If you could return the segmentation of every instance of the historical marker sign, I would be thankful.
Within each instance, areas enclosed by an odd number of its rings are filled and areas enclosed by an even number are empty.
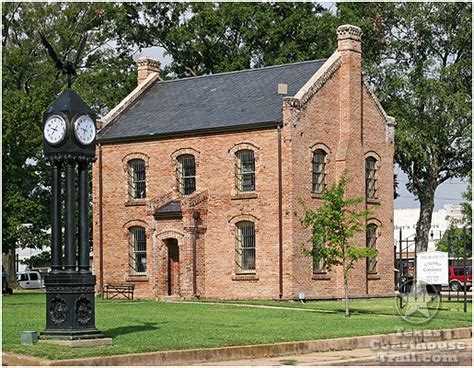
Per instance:
[[[449,280],[448,275],[448,252],[431,251],[429,252],[423,252],[417,254],[416,272],[417,281],[428,283],[433,285],[448,284]]]

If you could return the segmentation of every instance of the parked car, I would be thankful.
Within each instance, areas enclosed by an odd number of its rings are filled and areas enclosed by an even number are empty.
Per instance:
[[[449,286],[451,290],[456,291],[463,290],[464,286],[464,270],[463,266],[450,266]],[[469,290],[472,286],[472,267],[467,265],[466,270],[466,289]]]
[[[19,286],[23,289],[40,289],[44,287],[43,281],[41,275],[39,271],[29,270],[30,271],[18,272],[17,274],[17,278]]]
[[[8,273],[4,271],[6,270],[4,268],[2,265],[2,294],[7,294],[11,295],[13,293],[13,289],[8,286]]]

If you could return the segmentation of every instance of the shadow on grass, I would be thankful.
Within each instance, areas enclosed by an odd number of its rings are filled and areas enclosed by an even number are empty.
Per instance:
[[[144,323],[140,325],[128,326],[119,327],[106,330],[103,330],[104,335],[108,337],[112,337],[113,338],[118,336],[140,332],[156,330],[160,327],[158,325],[168,323],[166,322],[160,322],[159,324],[157,323]]]

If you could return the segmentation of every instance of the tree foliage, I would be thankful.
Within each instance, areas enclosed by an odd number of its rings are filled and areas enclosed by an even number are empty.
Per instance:
[[[359,210],[358,206],[364,198],[345,198],[345,191],[348,181],[345,175],[337,184],[331,187],[323,193],[321,206],[315,210],[307,207],[301,202],[305,211],[302,223],[303,227],[311,229],[312,233],[309,242],[312,246],[310,251],[306,250],[306,254],[310,255],[317,261],[322,260],[325,268],[329,271],[335,266],[342,266],[345,290],[345,315],[349,316],[348,293],[348,275],[357,260],[376,257],[377,251],[368,247],[364,244],[355,244],[353,238],[358,234],[365,231],[365,221],[370,214],[370,210]],[[318,246],[313,247],[314,243]]]
[[[2,9],[2,48],[3,96],[2,147],[3,195],[2,252],[10,254],[6,265],[11,284],[15,284],[14,259],[14,248],[19,247],[40,248],[48,243],[47,230],[49,226],[50,170],[42,155],[42,134],[43,114],[51,103],[66,86],[66,79],[58,72],[40,42],[38,31],[42,31],[61,57],[70,60],[74,58],[81,36],[85,33],[89,34],[84,57],[81,63],[75,88],[96,111],[101,112],[111,108],[130,92],[135,82],[135,75],[130,75],[131,53],[121,53],[107,45],[115,38],[113,18],[118,6],[113,4],[59,3],[4,3]]]
[[[163,75],[169,77],[184,77],[223,72],[327,57],[335,50],[335,37],[327,37],[328,33],[334,36],[336,28],[335,17],[318,3],[146,3],[131,4],[127,16],[122,17],[119,38],[126,42],[134,41],[140,47],[162,46],[172,58],[171,64],[163,69]]]
[[[395,160],[409,178],[407,189],[420,200],[420,215],[416,231],[418,250],[426,250],[436,190],[439,185],[451,178],[466,177],[471,167],[471,119],[472,47],[471,43],[472,27],[472,3],[373,3],[368,6],[364,4],[340,4],[340,16],[362,26],[366,39],[364,51],[365,68],[370,74],[385,110],[397,120]]]

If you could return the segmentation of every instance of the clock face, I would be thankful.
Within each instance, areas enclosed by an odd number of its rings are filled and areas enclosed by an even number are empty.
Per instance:
[[[66,135],[66,122],[61,116],[57,115],[52,115],[54,116],[49,117],[46,122],[44,126],[44,136],[47,142],[51,144],[57,144],[63,141]]]
[[[82,115],[75,121],[74,125],[74,129],[75,135],[79,142],[84,145],[88,145],[94,141],[96,134],[96,130],[95,125],[92,119],[87,115]]]

